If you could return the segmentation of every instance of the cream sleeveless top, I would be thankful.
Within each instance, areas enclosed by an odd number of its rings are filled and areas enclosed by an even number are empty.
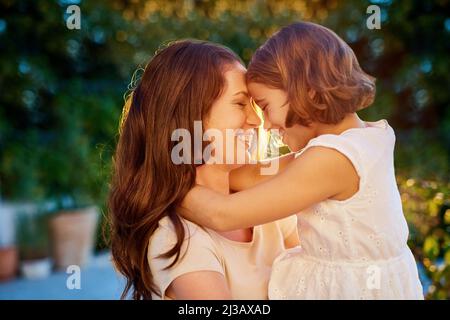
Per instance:
[[[423,293],[414,257],[407,245],[408,227],[403,214],[401,200],[395,179],[393,157],[395,138],[393,130],[385,120],[372,123],[367,123],[368,127],[350,129],[339,135],[326,134],[312,139],[298,155],[310,147],[319,146],[335,149],[347,157],[352,163],[360,177],[359,190],[351,197],[343,201],[327,200],[312,206],[298,214],[299,235],[301,247],[289,250],[280,256],[274,263],[269,286],[269,299],[423,299]]]
[[[285,251],[284,240],[297,231],[297,219],[296,214],[284,219],[263,225],[255,226],[253,230],[253,238],[251,242],[239,242],[228,239],[213,230],[201,227],[187,220],[182,219],[185,227],[186,236],[181,249],[180,259],[171,269],[163,270],[173,259],[158,258],[157,256],[166,252],[173,247],[176,242],[176,235],[173,225],[168,217],[161,219],[158,227],[150,240],[148,252],[148,260],[159,294],[152,295],[152,299],[171,299],[165,295],[167,289],[174,279],[186,273],[200,271],[214,271],[224,275],[233,299],[268,299],[267,291],[269,278],[274,259]]]

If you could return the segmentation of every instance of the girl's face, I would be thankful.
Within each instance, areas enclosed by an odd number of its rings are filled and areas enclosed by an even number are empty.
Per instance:
[[[223,139],[222,149],[215,143],[214,157],[226,164],[229,164],[231,169],[243,164],[240,160],[244,157],[246,163],[250,158],[249,148],[251,144],[251,139],[255,133],[255,129],[261,125],[261,120],[256,113],[251,104],[245,78],[246,69],[240,63],[236,63],[227,67],[224,74],[225,84],[222,94],[213,104],[205,122],[204,130],[215,129],[222,135]],[[236,132],[239,128],[248,135],[243,136]],[[227,134],[226,129],[233,129],[233,134]]]
[[[315,137],[315,125],[305,126],[295,124],[289,128],[285,128],[285,122],[289,108],[289,106],[286,92],[282,90],[272,88],[260,83],[250,82],[248,85],[249,93],[256,103],[264,112],[264,128],[267,130],[274,129],[278,129],[284,143],[294,152],[300,151],[308,142],[310,140]]]

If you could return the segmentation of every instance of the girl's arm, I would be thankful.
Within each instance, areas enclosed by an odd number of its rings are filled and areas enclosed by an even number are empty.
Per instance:
[[[350,188],[352,193],[356,193],[355,186],[355,180],[358,176],[350,160],[336,150],[322,147],[312,147],[295,159],[279,174],[249,189],[229,195],[224,195],[201,186],[196,186],[186,195],[179,213],[186,218],[200,225],[220,231],[226,231],[249,227],[266,223],[277,220],[298,212],[314,204],[330,198],[342,199],[342,195],[348,195]]]
[[[247,164],[243,166],[231,171],[229,179],[230,186],[230,190],[235,191],[239,191],[247,189],[266,180],[284,170],[289,163],[291,163],[294,158],[295,153],[290,153],[276,158],[264,160],[261,161],[256,164]],[[261,174],[265,170],[268,174]]]

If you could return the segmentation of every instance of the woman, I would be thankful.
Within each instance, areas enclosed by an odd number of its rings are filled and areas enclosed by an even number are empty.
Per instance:
[[[176,143],[171,138],[175,129],[187,129],[190,133],[194,133],[194,121],[203,121],[203,130],[214,129],[224,133],[226,129],[251,129],[260,126],[260,120],[250,103],[245,81],[245,70],[239,58],[227,48],[207,42],[186,40],[173,43],[158,52],[148,64],[141,80],[134,92],[131,105],[122,126],[114,161],[114,171],[109,202],[111,225],[112,254],[116,267],[126,277],[127,282],[122,298],[131,290],[134,299],[266,299],[268,282],[272,262],[285,248],[298,245],[295,216],[269,224],[226,232],[217,232],[203,228],[185,220],[177,214],[176,209],[189,190],[197,183],[225,194],[229,193],[229,173],[237,164],[219,164],[233,162],[228,157],[230,144],[234,147],[234,154],[239,154],[239,149],[249,149],[237,136],[231,137],[224,134],[230,140],[220,145],[213,140],[215,164],[194,165],[195,161],[177,165],[171,155]]]

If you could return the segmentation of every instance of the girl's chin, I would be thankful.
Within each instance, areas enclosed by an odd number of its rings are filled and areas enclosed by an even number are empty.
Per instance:
[[[290,139],[285,139],[288,141],[284,141],[283,139],[283,143],[287,145],[289,148],[291,152],[297,152],[301,150],[304,146],[302,146],[297,143],[291,143],[293,142],[288,140]]]

